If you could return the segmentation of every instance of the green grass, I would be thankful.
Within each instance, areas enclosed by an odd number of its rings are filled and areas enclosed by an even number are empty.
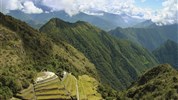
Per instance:
[[[66,90],[70,92],[71,96],[76,97],[76,90],[77,92],[76,87],[76,83],[75,76],[74,76],[70,74],[69,73],[63,83],[65,86]]]
[[[38,96],[37,99],[40,100],[47,100],[54,99],[58,99],[61,100],[59,99],[71,100],[71,98],[66,96],[56,95],[52,95],[50,96]]]
[[[42,89],[46,89],[44,90],[52,88],[63,89],[64,87],[63,83],[62,85],[61,82],[56,82],[58,83],[52,83],[54,84],[47,85],[37,88],[35,87],[36,92],[37,91]]]
[[[49,94],[54,95],[61,95],[66,94],[65,90],[61,91],[58,90],[58,89],[55,89],[51,90],[44,90],[36,92],[37,97],[39,95],[51,95]]]
[[[89,100],[101,100],[102,99],[101,95],[97,92],[97,88],[99,84],[95,79],[90,77],[86,75],[81,75],[83,76],[79,76],[79,81],[78,79],[79,87],[80,95],[80,99],[86,99],[87,98]]]

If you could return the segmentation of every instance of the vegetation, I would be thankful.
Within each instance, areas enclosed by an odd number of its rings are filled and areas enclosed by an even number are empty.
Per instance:
[[[160,63],[167,63],[171,64],[174,68],[178,69],[178,44],[176,42],[169,40],[167,41],[158,48],[157,49],[153,51],[153,53]]]
[[[177,92],[178,86],[178,72],[174,69],[168,64],[162,64],[164,65],[160,65],[148,71],[144,74],[134,83],[132,85],[129,89],[123,92],[121,92],[119,97],[117,98],[122,100],[133,99],[133,100],[144,99],[149,100],[156,99],[160,100],[165,99],[174,99],[174,100],[178,99],[178,90]]]
[[[130,85],[131,81],[135,80],[139,74],[140,74],[145,70],[151,67],[157,63],[154,58],[149,52],[142,48],[134,44],[124,40],[118,40],[114,38],[104,31],[101,30],[85,22],[79,21],[75,23],[73,23],[65,22],[59,19],[55,18],[53,19],[52,19],[40,29],[40,31],[46,33],[47,36],[51,37],[56,44],[61,40],[62,40],[72,45],[84,54],[90,61],[96,65],[96,68],[99,74],[101,82],[107,84],[109,84],[113,88],[119,90],[123,89],[128,86]]]

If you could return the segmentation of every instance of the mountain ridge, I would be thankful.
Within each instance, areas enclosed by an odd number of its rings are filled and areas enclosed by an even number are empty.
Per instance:
[[[90,59],[90,61],[94,63],[97,67],[96,67],[102,78],[105,83],[109,82],[109,84],[115,84],[114,87],[118,89],[116,86],[119,84],[129,84],[127,85],[131,84],[125,81],[126,78],[128,80],[134,80],[139,73],[146,68],[151,66],[152,65],[156,64],[155,58],[153,57],[151,53],[148,52],[144,49],[135,45],[135,44],[129,42],[124,40],[119,40],[109,35],[109,34],[102,30],[93,26],[88,23],[84,24],[81,24],[73,23],[73,25],[65,28],[61,28],[54,25],[61,24],[59,23],[55,23],[54,21],[50,21],[40,28],[40,31],[44,33],[53,39],[53,41],[58,42],[58,40],[63,40],[68,43],[72,45],[80,51],[84,53],[86,57]],[[144,63],[136,61],[133,56],[134,55],[144,62]],[[124,78],[120,77],[118,77],[124,75],[124,73],[130,73],[130,75],[125,75],[125,80]],[[123,87],[120,85],[120,89],[122,89],[126,86]],[[140,52],[141,54],[139,55],[136,53]],[[123,67],[118,68],[119,65]],[[138,63],[139,67],[136,66]],[[128,68],[124,67],[127,65]],[[145,66],[146,67],[141,67],[141,66]],[[108,75],[109,76],[104,76],[104,75]],[[128,50],[128,48],[130,49],[132,50]],[[119,78],[120,80],[117,79]],[[113,81],[108,81],[111,80]]]

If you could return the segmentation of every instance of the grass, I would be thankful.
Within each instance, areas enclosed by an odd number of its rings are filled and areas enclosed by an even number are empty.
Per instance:
[[[76,90],[77,92],[76,87],[76,81],[74,76],[70,74],[68,74],[68,76],[66,78],[63,83],[64,83],[66,90],[70,92],[72,97],[73,95],[75,98],[76,94]]]
[[[79,85],[80,97],[80,99],[86,99],[87,98],[89,100],[101,100],[102,99],[101,95],[97,92],[97,87],[99,83],[93,78],[90,77],[86,75],[81,75],[83,76],[79,76],[79,82],[78,80]]]
[[[71,98],[66,96],[56,95],[53,95],[49,96],[38,96],[37,99],[40,100],[44,100],[49,99],[47,100],[55,99],[57,100],[61,99],[70,100]]]
[[[36,92],[37,97],[39,95],[43,95],[41,94],[45,95],[49,95],[49,94],[53,95],[57,95],[58,93],[58,95],[63,94],[65,94],[65,92],[62,92],[57,89],[52,89],[54,90],[50,90],[40,91]],[[64,89],[64,91],[65,91],[65,90]]]

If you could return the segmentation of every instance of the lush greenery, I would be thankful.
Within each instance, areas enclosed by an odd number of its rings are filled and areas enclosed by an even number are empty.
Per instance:
[[[72,45],[80,51],[84,53],[86,57],[90,59],[90,61],[94,63],[99,74],[102,82],[108,84],[117,90],[122,89],[130,85],[131,81],[135,80],[139,74],[140,74],[145,70],[151,67],[156,64],[156,62],[153,56],[148,52],[144,49],[132,43],[125,40],[118,40],[114,38],[104,31],[101,30],[85,22],[79,21],[75,23],[68,23],[56,18],[55,18],[53,19],[52,19],[40,29],[40,31],[46,33],[46,35],[52,38],[53,42],[57,43],[62,40]]]
[[[160,63],[167,63],[171,64],[174,68],[178,69],[178,44],[176,42],[169,40],[167,41],[158,48],[157,49],[153,51],[153,53]]]
[[[55,43],[48,37],[45,35],[30,27],[25,23],[15,19],[12,17],[4,15],[1,12],[0,14],[0,56],[0,98],[1,100],[8,99],[21,90],[26,88],[30,85],[28,84],[33,82],[33,79],[36,75],[36,73],[44,69],[46,69],[52,71],[56,73],[60,74],[61,71],[66,70],[73,73],[73,74],[77,76],[77,75],[86,74],[95,77],[97,80],[98,76],[94,63],[93,65],[81,52],[80,52],[76,49],[70,45],[62,41]]]
[[[158,100],[171,99],[175,100],[178,99],[178,72],[174,69],[168,64],[163,64],[165,65],[160,65],[148,71],[139,78],[137,82],[133,83],[131,87],[127,90],[123,92],[121,92],[119,97],[118,98],[118,99],[125,100],[129,99],[138,100],[138,99],[151,100],[155,99]]]
[[[144,47],[151,51],[156,49],[156,48],[160,47],[161,43],[162,44],[169,39],[170,40],[177,42],[178,34],[178,30],[177,32],[178,26],[178,24],[174,24],[172,25],[158,26],[143,28],[116,28],[115,30],[111,30],[110,32],[112,35],[122,39],[126,39],[138,44],[139,44]]]

